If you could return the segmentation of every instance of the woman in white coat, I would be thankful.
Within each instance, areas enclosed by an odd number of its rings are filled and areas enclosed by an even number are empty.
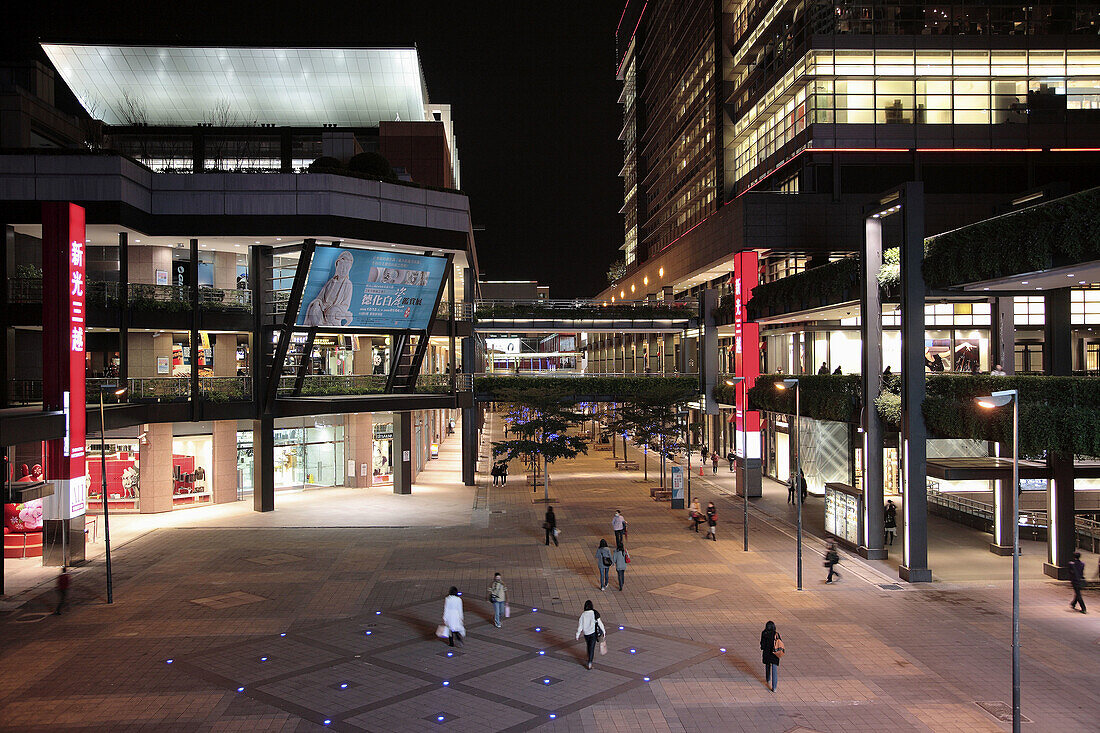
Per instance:
[[[606,631],[599,612],[595,610],[591,600],[586,600],[583,611],[579,618],[576,636],[578,640],[583,633],[586,643],[587,658],[586,667],[591,671],[596,643],[605,635]]]
[[[449,645],[453,647],[456,640],[461,647],[465,633],[463,607],[461,598],[456,587],[451,587],[444,603],[443,620],[444,624],[450,633],[449,639]]]

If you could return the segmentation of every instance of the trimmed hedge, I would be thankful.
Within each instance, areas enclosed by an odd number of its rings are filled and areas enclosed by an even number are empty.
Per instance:
[[[860,263],[858,257],[849,257],[778,280],[758,285],[753,290],[747,307],[750,320],[781,312],[814,308],[859,298],[860,276]],[[718,311],[722,319],[719,323],[727,323],[733,319],[733,298],[730,294],[722,299]]]
[[[859,375],[799,375],[800,389],[800,411],[803,416],[815,419],[843,422],[858,422],[861,403],[861,384]],[[748,392],[749,408],[753,410],[793,414],[795,409],[794,391],[777,389],[775,383],[791,376],[770,374],[759,376]],[[723,384],[715,388],[715,396],[720,402],[732,404],[736,387]]]
[[[571,396],[574,402],[584,401],[593,396],[613,397],[619,400],[641,402],[664,399],[671,393],[681,393],[685,398],[699,393],[698,379],[694,377],[676,376],[668,377],[655,375],[631,377],[603,377],[595,375],[578,377],[476,376],[474,380],[474,391],[477,396],[491,398],[504,392],[537,391],[551,386]]]
[[[932,288],[946,288],[964,283],[992,279],[1100,259],[1100,188],[1093,188],[931,237],[926,240],[926,251],[922,269],[926,283]]]

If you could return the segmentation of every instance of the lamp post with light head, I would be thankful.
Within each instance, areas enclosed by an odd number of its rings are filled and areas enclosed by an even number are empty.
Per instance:
[[[111,560],[109,525],[108,496],[105,460],[105,443],[104,396],[105,392],[109,392],[118,398],[126,393],[127,388],[103,387],[100,390],[100,438],[102,509],[104,524],[105,553],[107,595],[107,604],[113,603],[113,584]]]
[[[797,589],[802,591],[802,498],[801,475],[800,414],[800,383],[798,378],[787,378],[775,383],[776,388],[780,390],[794,389],[795,399],[795,418],[794,433],[796,446],[795,459],[795,472],[792,479],[796,499],[797,515]]]
[[[748,552],[748,495],[747,486],[739,486],[743,499],[743,550]],[[742,449],[742,461],[746,463],[747,459],[746,445],[747,439],[747,430],[743,430],[741,443]],[[732,377],[725,379],[725,384],[729,386],[734,386],[744,383],[744,377]],[[747,385],[743,404],[747,410]],[[745,428],[745,420],[742,416],[742,428]],[[743,470],[742,475],[747,477],[747,472]],[[735,417],[736,415],[736,405],[735,407]]]
[[[1020,594],[1019,571],[1019,413],[1019,395],[1017,389],[993,391],[990,396],[975,397],[976,404],[982,408],[992,410],[1006,405],[1011,402],[1013,407],[1013,426],[1012,511],[1013,535],[1012,555],[1013,559],[1012,570],[1013,596],[1012,623],[1012,677],[1013,687],[1012,698],[1013,732],[1018,733],[1021,729],[1021,713],[1020,708],[1021,694],[1020,671],[1019,608]]]

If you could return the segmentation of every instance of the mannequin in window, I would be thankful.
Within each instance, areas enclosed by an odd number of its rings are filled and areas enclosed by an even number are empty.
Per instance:
[[[353,255],[349,252],[343,252],[337,258],[333,267],[334,273],[321,289],[316,298],[309,303],[303,326],[344,326],[350,324],[353,316],[349,309],[351,303],[353,286],[349,276],[353,263]]]

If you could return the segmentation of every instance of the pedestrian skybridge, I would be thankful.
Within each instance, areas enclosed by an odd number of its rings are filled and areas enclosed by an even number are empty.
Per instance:
[[[698,307],[695,301],[650,303],[642,302],[614,303],[603,301],[578,299],[574,300],[480,300],[475,303],[473,317],[475,331],[491,333],[541,333],[564,332],[615,333],[629,332],[660,333],[677,333],[698,326]]]
[[[604,374],[583,374],[544,371],[538,374],[522,375],[474,374],[474,399],[481,402],[508,401],[519,394],[545,390],[559,393],[563,400],[570,403],[591,402],[617,402],[675,397],[689,398],[698,396],[700,389],[699,375],[690,373],[640,374],[634,373]]]

